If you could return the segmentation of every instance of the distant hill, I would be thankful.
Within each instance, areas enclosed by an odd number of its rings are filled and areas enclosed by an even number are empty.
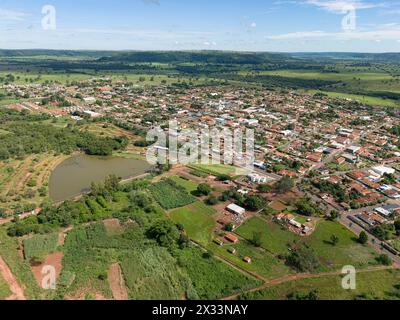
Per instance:
[[[160,51],[158,52],[125,52],[117,54],[114,54],[110,57],[103,57],[98,61],[107,62],[121,62],[144,63],[148,63],[152,62],[157,63],[203,63],[226,64],[259,64],[287,60],[294,60],[288,54],[274,53],[248,53],[236,52],[214,51],[178,51],[174,52],[168,51],[164,52]]]
[[[294,58],[313,59],[338,59],[345,60],[343,59],[352,60],[360,60],[376,62],[384,62],[386,61],[391,62],[395,62],[400,63],[400,53],[354,53],[336,52],[316,53],[310,52],[308,53],[293,53],[289,54]]]

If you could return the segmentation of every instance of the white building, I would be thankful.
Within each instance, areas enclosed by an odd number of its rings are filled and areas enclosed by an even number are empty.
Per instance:
[[[246,211],[245,209],[233,203],[231,204],[227,207],[227,209],[228,211],[237,215],[240,216],[244,215]]]
[[[377,167],[373,167],[372,170],[374,172],[380,176],[382,176],[386,174],[393,174],[395,173],[395,169],[383,166],[375,166]]]

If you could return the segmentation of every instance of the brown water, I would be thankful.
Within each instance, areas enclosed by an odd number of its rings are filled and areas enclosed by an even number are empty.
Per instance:
[[[133,159],[114,157],[99,157],[83,155],[79,155],[70,158],[61,163],[52,173],[50,178],[49,187],[50,198],[56,202],[62,201],[76,197],[88,191],[92,182],[99,182],[104,181],[107,176],[114,174],[123,179],[131,178],[145,174],[151,167],[146,161]]]

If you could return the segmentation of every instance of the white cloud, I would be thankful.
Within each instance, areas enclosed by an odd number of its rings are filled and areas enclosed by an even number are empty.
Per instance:
[[[4,9],[0,8],[0,20],[6,20],[21,21],[25,19],[25,18],[30,15],[28,14],[27,13],[13,10]]]
[[[387,24],[379,26],[372,30],[359,30],[344,32],[336,32],[314,31],[310,31],[296,32],[277,35],[269,36],[268,35],[267,39],[272,40],[283,40],[300,39],[304,40],[311,39],[319,39],[346,40],[369,40],[378,42],[384,40],[393,40],[397,41],[400,37],[400,24]]]
[[[359,0],[306,0],[302,3],[315,6],[330,12],[337,13],[342,13],[345,11],[349,10],[349,8],[353,8],[357,10],[365,9],[380,8],[388,6],[384,3],[370,3],[365,1]]]

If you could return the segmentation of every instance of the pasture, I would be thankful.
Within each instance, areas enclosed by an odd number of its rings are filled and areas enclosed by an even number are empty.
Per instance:
[[[245,300],[286,300],[290,294],[297,293],[295,294],[306,295],[311,291],[316,290],[320,300],[398,300],[400,297],[400,291],[397,285],[400,281],[400,272],[397,270],[388,270],[384,271],[362,272],[357,274],[357,286],[356,290],[343,290],[342,285],[342,276],[326,276],[318,278],[305,279],[289,282],[274,286],[251,293],[244,294],[239,298]]]
[[[193,240],[199,243],[204,246],[207,246],[212,240],[213,234],[213,230],[215,227],[215,222],[211,215],[215,213],[212,208],[208,207],[201,202],[195,202],[195,203],[186,207],[178,209],[170,213],[171,219],[176,223],[182,224],[188,236]]]
[[[320,261],[321,265],[320,271],[338,270],[345,265],[352,265],[359,268],[363,268],[377,264],[375,260],[376,254],[370,247],[359,245],[354,234],[338,223],[329,221],[322,220],[317,224],[316,231],[308,237],[301,237],[287,230],[287,229],[272,221],[266,221],[257,217],[250,220],[239,228],[236,232],[241,236],[250,241],[255,233],[260,232],[262,235],[261,239],[262,247],[273,254],[285,254],[289,253],[289,245],[295,242],[306,244],[314,250]],[[333,245],[330,240],[333,234],[339,238],[338,245]]]

